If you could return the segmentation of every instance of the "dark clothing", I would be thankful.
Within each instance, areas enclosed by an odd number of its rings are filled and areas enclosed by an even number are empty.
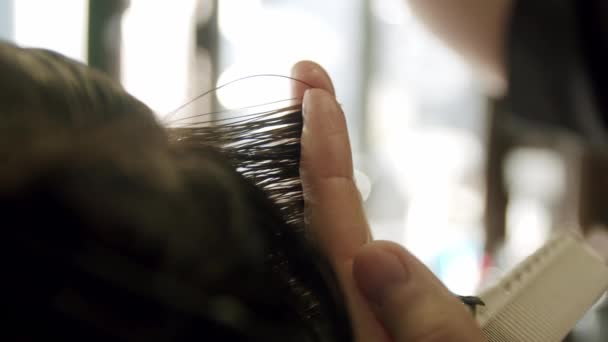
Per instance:
[[[528,122],[561,129],[573,133],[593,145],[604,145],[608,144],[608,56],[608,0],[516,0],[507,43],[507,65],[509,72],[509,94],[505,100],[510,112]]]

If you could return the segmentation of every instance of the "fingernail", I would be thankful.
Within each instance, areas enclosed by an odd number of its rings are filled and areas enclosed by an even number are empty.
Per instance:
[[[379,248],[366,251],[358,255],[355,259],[353,271],[356,280],[360,289],[366,298],[378,305],[382,305],[387,293],[395,288],[404,285],[408,280],[408,272],[402,261],[394,254]]]
[[[302,101],[302,113],[303,117],[306,117],[307,113],[307,103],[309,100],[310,93],[310,89],[306,89],[303,96]]]

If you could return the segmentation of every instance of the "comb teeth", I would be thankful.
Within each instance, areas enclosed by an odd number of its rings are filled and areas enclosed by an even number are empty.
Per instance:
[[[487,305],[478,308],[476,318],[489,342],[548,342],[561,341],[590,307],[595,303],[608,288],[608,268],[600,258],[574,233],[566,233],[552,240],[520,264],[495,286],[487,290],[480,296]]]

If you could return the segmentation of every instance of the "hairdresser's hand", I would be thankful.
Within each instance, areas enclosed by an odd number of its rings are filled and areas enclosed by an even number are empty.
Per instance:
[[[359,192],[354,183],[352,159],[345,118],[335,98],[331,81],[323,69],[312,62],[300,62],[293,67],[293,77],[304,81],[315,88],[307,90],[302,84],[294,86],[295,96],[303,97],[304,111],[304,127],[302,137],[301,171],[309,220],[315,231],[311,232],[329,258],[339,278],[349,306],[357,341],[362,342],[389,341],[401,342],[460,341],[484,341],[481,332],[468,311],[432,274],[426,267],[399,245],[388,242],[373,242]]]

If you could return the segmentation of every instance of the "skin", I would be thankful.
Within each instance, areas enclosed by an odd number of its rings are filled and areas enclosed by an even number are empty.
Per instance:
[[[302,136],[301,172],[308,215],[312,227],[320,228],[310,233],[330,259],[346,296],[357,340],[361,342],[378,341],[412,342],[455,341],[476,342],[485,340],[467,308],[443,286],[439,280],[419,261],[400,245],[385,241],[374,241],[363,208],[362,200],[354,182],[351,150],[344,114],[336,101],[333,85],[326,72],[316,63],[305,61],[293,66],[292,76],[311,85],[312,89],[300,84],[294,84],[294,94],[303,99],[304,125]]]

